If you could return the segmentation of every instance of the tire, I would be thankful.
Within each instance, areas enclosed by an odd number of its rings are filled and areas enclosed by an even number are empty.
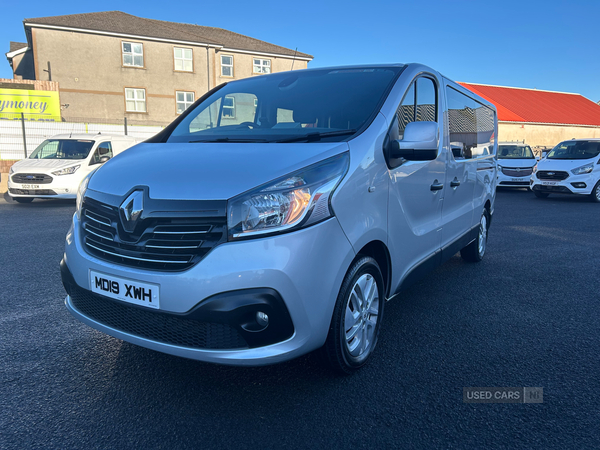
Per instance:
[[[381,271],[377,263],[372,257],[360,256],[349,269],[344,279],[337,298],[326,342],[321,350],[325,360],[332,369],[341,374],[351,374],[366,364],[376,346],[383,315],[385,302],[385,290]],[[362,291],[367,291],[366,296]]]
[[[600,203],[600,180],[595,186],[592,191],[590,195],[590,199],[591,201],[596,203]]]
[[[490,219],[489,213],[487,209],[484,209],[480,220],[478,238],[460,250],[461,257],[466,261],[471,262],[480,262],[484,257],[487,245],[487,241]]]
[[[30,203],[35,199],[31,197],[15,197],[12,199],[16,201],[16,202],[25,204],[26,203]]]
[[[547,193],[541,192],[534,190],[534,195],[538,198],[546,198],[551,194]]]

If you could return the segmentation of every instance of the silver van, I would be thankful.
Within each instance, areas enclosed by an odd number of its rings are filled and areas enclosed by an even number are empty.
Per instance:
[[[387,301],[457,252],[468,262],[483,259],[494,206],[497,171],[496,150],[497,124],[495,106],[424,65],[399,64],[312,69],[259,76],[220,85],[202,97],[157,136],[115,157],[87,177],[79,187],[76,213],[67,236],[61,271],[68,310],[80,321],[112,336],[154,350],[208,362],[238,365],[262,365],[285,361],[320,348],[335,370],[351,373],[366,363],[375,348]]]

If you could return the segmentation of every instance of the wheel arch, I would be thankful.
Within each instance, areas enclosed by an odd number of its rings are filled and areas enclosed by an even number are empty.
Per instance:
[[[362,256],[369,256],[376,260],[381,270],[385,287],[385,298],[389,297],[389,293],[391,282],[391,259],[389,251],[386,245],[381,240],[374,240],[363,246],[357,253],[356,259]]]

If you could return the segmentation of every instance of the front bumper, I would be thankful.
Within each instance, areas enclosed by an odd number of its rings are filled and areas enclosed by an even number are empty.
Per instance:
[[[268,238],[221,244],[196,265],[183,272],[167,272],[144,270],[118,265],[94,257],[84,252],[79,231],[79,221],[75,215],[67,237],[62,272],[70,274],[65,283],[70,294],[66,299],[66,306],[75,317],[92,327],[120,339],[151,349],[175,355],[209,362],[237,365],[265,365],[294,358],[322,346],[326,339],[336,298],[346,271],[355,255],[337,220],[333,218],[309,228]],[[126,326],[116,318],[108,319],[104,316],[91,312],[79,299],[83,296],[96,296],[90,292],[90,273],[91,269],[111,275],[160,285],[160,310],[156,313],[145,308],[132,306],[100,296],[100,301],[123,308],[137,320],[147,324],[144,332],[134,326]],[[247,345],[243,347],[227,348],[226,344],[194,345],[189,341],[160,337],[155,330],[161,327],[167,330],[174,327],[173,320],[195,319],[201,321],[231,326]],[[243,330],[243,323],[256,326],[252,320],[259,309],[269,315],[269,325],[263,330]],[[226,342],[236,342],[234,337],[228,335]],[[215,317],[214,305],[218,305],[219,312]],[[148,320],[142,320],[136,316],[143,316]]]
[[[530,179],[531,175],[526,175],[522,177],[513,177],[503,174],[501,170],[498,170],[497,183],[497,187],[527,188],[529,187],[530,183]]]
[[[532,174],[530,181],[530,188],[535,191],[547,193],[569,194],[584,195],[590,195],[597,181],[597,174],[591,173],[593,174],[575,175],[570,174],[569,177],[564,180],[541,180],[537,178],[536,174]]]
[[[8,192],[11,197],[25,197],[44,198],[67,199],[76,199],[77,190],[82,178],[76,173],[71,175],[55,176],[51,183],[40,184],[36,184],[37,188],[32,189],[26,185],[12,182],[12,174],[8,178],[7,184]]]

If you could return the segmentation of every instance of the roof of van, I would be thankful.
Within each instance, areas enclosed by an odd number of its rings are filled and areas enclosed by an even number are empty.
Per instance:
[[[55,135],[50,137],[52,139],[61,139],[84,140],[107,140],[105,139],[114,140],[135,140],[135,137],[116,134],[87,133],[67,133]]]
[[[579,94],[510,87],[497,86],[462,82],[458,83],[497,106],[498,121],[541,124],[578,125],[600,126],[600,105],[586,98]]]

